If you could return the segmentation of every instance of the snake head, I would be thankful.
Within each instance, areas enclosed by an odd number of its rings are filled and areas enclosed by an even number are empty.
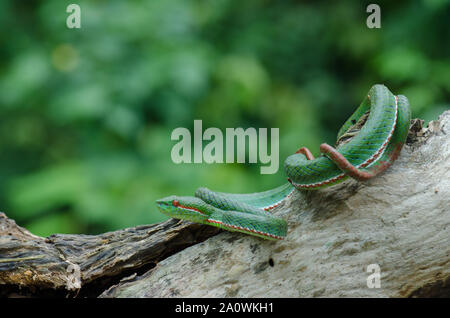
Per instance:
[[[195,197],[169,196],[156,201],[157,207],[162,213],[171,217],[179,219],[184,219],[195,222],[203,223],[209,216],[214,208],[210,206],[200,199]]]

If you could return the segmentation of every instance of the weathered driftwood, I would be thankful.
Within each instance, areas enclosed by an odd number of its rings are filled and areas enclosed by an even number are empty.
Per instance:
[[[97,235],[77,235],[57,234],[44,238],[36,236],[18,225],[12,220],[7,218],[5,214],[0,213],[0,296],[13,296],[17,294],[63,296],[79,295],[81,289],[81,295],[96,296],[113,283],[134,273],[141,273],[155,266],[157,262],[188,246],[202,241],[220,231],[218,229],[172,219],[162,223],[151,225],[145,225]]]
[[[28,295],[89,296],[114,297],[321,297],[345,296],[365,297],[450,296],[450,110],[425,129],[417,119],[411,129],[408,142],[396,163],[383,175],[364,183],[350,180],[340,185],[320,191],[297,193],[273,212],[289,221],[289,232],[286,241],[272,242],[242,234],[226,232],[213,236],[219,232],[216,228],[174,220],[158,224],[133,228],[97,235],[53,235],[47,238],[38,237],[18,226],[4,215],[0,213],[0,295],[7,296],[22,294]],[[371,263],[380,268],[380,288],[369,288],[367,282]]]

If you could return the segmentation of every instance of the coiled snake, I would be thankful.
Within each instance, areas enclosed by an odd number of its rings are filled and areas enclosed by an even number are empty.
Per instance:
[[[287,224],[285,220],[275,217],[268,212],[296,190],[314,190],[334,185],[343,181],[349,177],[362,181],[369,179],[386,170],[397,158],[405,142],[408,133],[410,120],[410,110],[409,103],[406,97],[401,95],[395,96],[383,85],[374,85],[358,108],[339,130],[337,138],[340,141],[353,137],[348,141],[342,142],[336,149],[325,143],[320,146],[321,156],[315,159],[307,148],[301,148],[285,160],[284,167],[289,183],[265,192],[246,194],[235,194],[215,192],[205,188],[199,188],[193,197],[170,196],[157,201],[157,207],[163,213],[172,217],[219,227],[231,231],[237,231],[267,239],[283,239],[287,234]],[[357,134],[352,135],[351,128],[364,119],[365,123]]]

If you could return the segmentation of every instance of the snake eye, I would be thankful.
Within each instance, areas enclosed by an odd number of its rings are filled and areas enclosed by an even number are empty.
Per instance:
[[[172,203],[173,206],[178,207],[180,204],[178,200],[173,200]]]

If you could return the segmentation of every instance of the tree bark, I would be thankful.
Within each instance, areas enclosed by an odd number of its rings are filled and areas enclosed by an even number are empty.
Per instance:
[[[286,240],[273,242],[238,233],[222,232],[216,228],[172,219],[162,223],[142,226],[96,235],[73,235],[57,234],[44,238],[33,235],[0,212],[0,296],[10,296],[129,297],[450,297],[450,137],[450,111],[446,111],[439,119],[422,128],[422,120],[413,120],[407,142],[398,160],[382,175],[363,183],[351,180],[325,190],[295,193],[273,212],[288,221],[289,231]]]
[[[143,273],[155,266],[159,261],[189,246],[202,241],[218,233],[219,229],[173,219],[157,224],[140,226],[98,235],[84,235],[56,234],[45,238],[36,236],[18,225],[4,214],[0,212],[0,296],[36,295],[55,296],[97,296],[106,288],[128,276]]]

